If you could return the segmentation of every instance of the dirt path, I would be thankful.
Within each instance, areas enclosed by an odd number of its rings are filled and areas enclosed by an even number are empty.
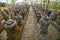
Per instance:
[[[23,31],[21,40],[36,40],[35,31],[35,25],[34,18],[34,14],[32,8],[33,7],[30,7],[29,12],[29,14],[24,28],[24,31]]]

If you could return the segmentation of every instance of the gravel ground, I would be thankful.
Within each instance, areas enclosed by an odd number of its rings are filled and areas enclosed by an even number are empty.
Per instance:
[[[32,8],[33,7],[30,7],[29,12],[29,14],[24,28],[24,31],[23,31],[21,40],[36,40],[36,31],[35,26],[35,22],[34,17],[35,19],[34,14]]]

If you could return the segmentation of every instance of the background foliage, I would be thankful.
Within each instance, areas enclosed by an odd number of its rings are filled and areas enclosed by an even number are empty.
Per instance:
[[[4,3],[0,2],[0,7],[5,7],[6,5],[6,3]]]

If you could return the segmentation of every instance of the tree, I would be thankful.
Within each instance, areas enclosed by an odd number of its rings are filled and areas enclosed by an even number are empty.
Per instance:
[[[60,9],[60,0],[56,0],[52,2],[51,0],[50,4],[50,8],[57,9],[55,10]]]
[[[11,0],[11,4],[14,6],[15,6],[15,2],[18,0]]]
[[[0,2],[0,7],[5,7],[6,5],[6,3],[4,3]]]

